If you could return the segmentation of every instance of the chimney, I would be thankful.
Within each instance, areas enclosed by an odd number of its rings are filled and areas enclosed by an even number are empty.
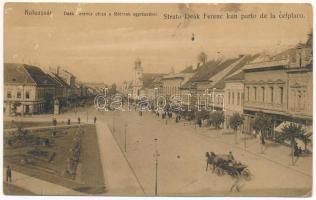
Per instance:
[[[57,66],[57,72],[56,72],[58,76],[59,74],[60,66]]]

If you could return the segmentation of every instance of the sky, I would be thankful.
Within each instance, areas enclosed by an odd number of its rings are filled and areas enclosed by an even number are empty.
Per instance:
[[[260,52],[267,52],[272,54],[294,46],[299,42],[305,42],[312,29],[312,6],[307,4],[181,4],[76,4],[48,3],[44,4],[34,3],[6,3],[4,18],[4,58],[5,62],[23,63],[36,65],[44,69],[60,66],[75,74],[78,79],[84,82],[120,83],[126,80],[132,80],[134,62],[137,58],[141,59],[145,73],[168,73],[172,67],[177,72],[188,66],[197,64],[198,54],[203,51],[207,54],[209,60],[232,57],[242,54],[252,54]],[[231,14],[246,15],[252,13],[257,15],[256,19],[233,20],[221,19],[177,19],[170,20],[164,19],[164,14],[186,14],[199,14],[202,18],[204,13],[209,14]],[[65,16],[64,11],[72,11],[77,14],[81,12],[112,12],[130,13],[149,12],[157,14],[151,17],[115,16]],[[272,13],[277,15],[286,13],[302,14],[304,18],[294,19],[258,19],[260,13]],[[25,16],[25,9],[34,10],[51,10],[52,14],[48,16]],[[194,41],[191,40],[194,33]]]

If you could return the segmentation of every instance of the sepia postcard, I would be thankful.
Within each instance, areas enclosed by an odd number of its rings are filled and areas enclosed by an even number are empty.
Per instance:
[[[69,3],[5,3],[4,7],[3,120],[3,194],[8,195],[51,195],[152,196],[237,196],[308,197],[312,195],[313,173],[313,9],[311,4],[291,4],[287,3],[271,4],[209,4]]]

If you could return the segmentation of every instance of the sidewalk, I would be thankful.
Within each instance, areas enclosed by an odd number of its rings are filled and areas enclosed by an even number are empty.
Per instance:
[[[123,153],[115,141],[111,132],[106,124],[102,122],[96,123],[98,141],[99,143],[100,153],[103,170],[104,178],[107,189],[107,195],[141,195],[145,194],[135,175],[132,170],[127,161]]]
[[[235,134],[227,133],[231,131],[220,129],[221,130],[210,129],[208,127],[196,128],[196,132],[208,138],[218,140],[219,142],[233,146],[270,161],[296,171],[306,176],[312,177],[313,173],[312,172],[312,155],[305,157],[298,157],[300,158],[295,157],[296,162],[294,166],[292,165],[291,156],[291,151],[290,147],[280,144],[275,143],[271,141],[267,140],[262,154],[261,145],[259,138],[254,138],[248,135],[246,137],[246,146],[245,141],[244,135],[238,133],[237,138],[237,144],[235,141]],[[190,128],[194,129],[194,125]]]
[[[88,194],[81,193],[65,187],[55,184],[42,180],[20,173],[16,171],[12,171],[12,182],[8,184],[11,184],[21,188],[25,189],[37,195],[86,195]]]
[[[73,127],[77,127],[81,125],[85,125],[85,123],[81,123],[83,124],[77,124],[63,125],[59,125],[53,126],[55,125],[49,126],[40,126],[26,127],[22,129],[24,130],[34,130],[45,129],[58,128]],[[15,131],[18,129],[16,128],[7,128],[9,129],[4,129],[4,132],[8,132]]]

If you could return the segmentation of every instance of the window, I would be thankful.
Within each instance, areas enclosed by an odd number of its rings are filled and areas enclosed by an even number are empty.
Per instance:
[[[257,87],[254,87],[254,99],[256,102],[257,98]]]
[[[298,100],[298,106],[297,106],[300,110],[301,108],[302,94],[300,90],[298,90],[298,96],[297,94]]]
[[[247,87],[247,101],[249,101],[249,95],[250,89],[251,88]]]
[[[228,96],[228,104],[230,104],[231,93],[229,91]]]
[[[19,98],[20,100],[21,96],[21,91],[17,91],[17,98]]]
[[[30,108],[29,105],[25,105],[25,113],[29,113],[30,112]]]
[[[274,99],[273,98],[274,92],[274,88],[272,86],[270,89],[270,93],[271,103],[273,103]]]
[[[306,92],[304,89],[302,92],[302,108],[305,109],[305,108],[306,104],[305,106],[306,98]]]
[[[11,91],[7,91],[7,98],[12,98],[12,94]]]
[[[237,98],[237,105],[240,105],[240,93],[238,91]]]
[[[283,87],[280,87],[280,104],[283,104],[283,91],[284,93],[283,89],[284,91]]]
[[[25,96],[26,99],[29,99],[30,97],[30,92],[28,91],[26,91]]]
[[[232,92],[232,106],[234,103],[234,92]]]
[[[265,87],[261,87],[262,93],[262,102],[265,102]]]

